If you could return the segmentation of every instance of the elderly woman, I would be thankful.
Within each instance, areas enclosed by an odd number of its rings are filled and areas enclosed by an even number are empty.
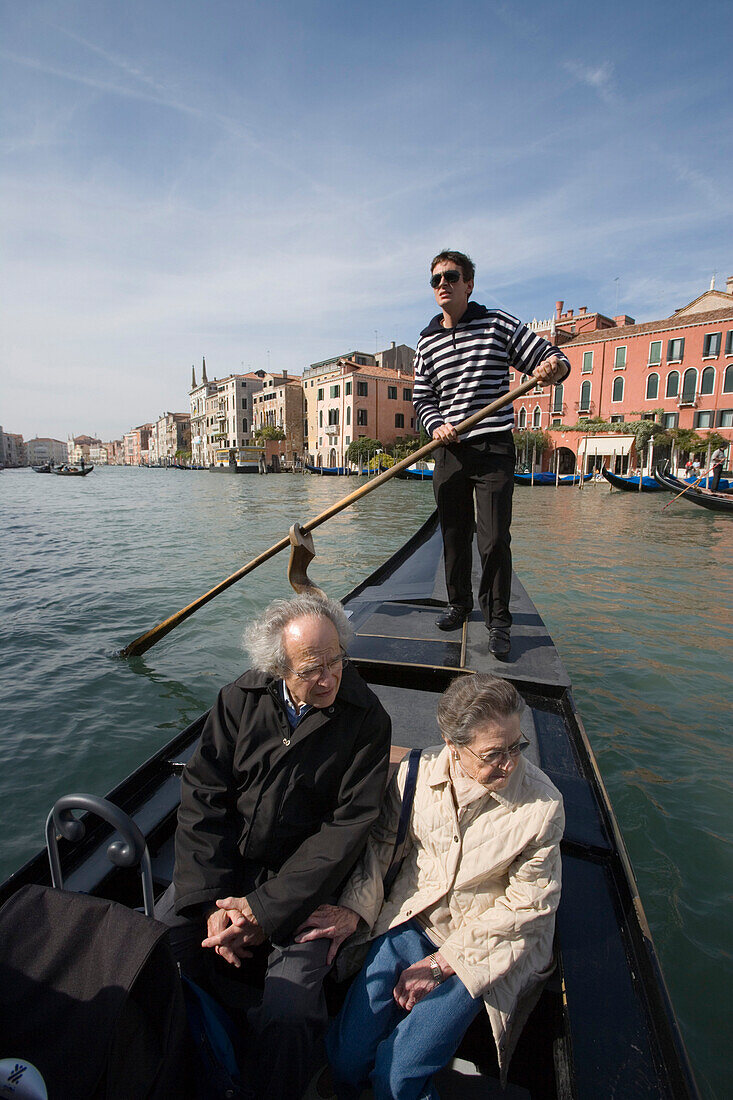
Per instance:
[[[393,852],[407,770],[406,761],[399,768],[366,849],[335,909],[325,906],[313,914],[301,939],[326,935],[332,939],[332,951],[360,927],[362,939],[374,939],[366,961],[329,1033],[326,1047],[340,1100],[357,1097],[370,1082],[377,1100],[437,1097],[430,1078],[452,1058],[465,1030],[483,1007],[488,1012],[503,1078],[518,1032],[517,1019],[551,968],[554,918],[560,895],[560,843],[564,822],[561,796],[545,774],[521,756],[527,745],[520,731],[521,699],[511,684],[486,674],[454,680],[439,701],[437,717],[445,745],[422,752],[404,861],[386,899],[381,886]]]

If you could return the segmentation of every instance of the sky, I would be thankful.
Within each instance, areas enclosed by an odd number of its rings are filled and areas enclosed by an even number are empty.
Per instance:
[[[204,356],[209,378],[260,368],[300,374],[309,363],[357,349],[373,353],[394,341],[411,345],[436,309],[428,283],[429,260],[442,248],[461,249],[477,263],[474,299],[527,320],[551,317],[559,298],[570,308],[632,315],[638,322],[663,317],[733,273],[733,140],[730,50],[733,10],[731,3],[639,0],[595,7],[581,2],[424,1],[236,0],[0,0],[0,310],[0,422],[6,431],[65,439],[69,433],[113,438],[168,411],[187,411],[192,364],[199,380]]]

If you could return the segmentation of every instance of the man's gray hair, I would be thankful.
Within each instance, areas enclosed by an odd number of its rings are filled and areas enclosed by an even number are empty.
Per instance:
[[[437,722],[444,738],[459,746],[469,745],[473,740],[476,728],[486,723],[521,713],[524,705],[520,695],[512,684],[491,675],[483,674],[465,675],[453,680],[440,699],[437,708]]]
[[[341,649],[345,652],[354,634],[342,606],[337,601],[310,594],[300,594],[291,599],[278,599],[269,604],[259,617],[249,624],[243,635],[244,646],[250,657],[252,667],[275,677],[283,677],[289,668],[283,644],[283,633],[288,624],[298,619],[327,619],[332,623],[337,632]]]

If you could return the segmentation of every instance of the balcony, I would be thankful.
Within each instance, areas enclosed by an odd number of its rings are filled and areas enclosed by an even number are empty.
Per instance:
[[[694,394],[684,394],[679,396],[677,403],[679,408],[686,407],[690,407],[692,408],[697,407],[697,397],[700,395]]]
[[[328,436],[338,436],[340,433],[340,424],[328,424],[323,429]]]

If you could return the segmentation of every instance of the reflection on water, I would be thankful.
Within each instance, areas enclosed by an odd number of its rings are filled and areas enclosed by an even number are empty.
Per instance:
[[[41,478],[23,470],[2,474],[3,547],[0,693],[5,721],[0,748],[0,797],[4,825],[0,872],[4,876],[41,846],[44,816],[54,798],[75,788],[103,794],[212,702],[218,687],[244,669],[240,636],[246,620],[274,596],[287,594],[286,554],[281,554],[207,605],[141,658],[125,662],[113,656],[123,645],[188,603],[282,538],[293,523],[310,520],[364,481],[284,475],[263,477],[160,470],[98,469],[86,480]],[[570,672],[577,700],[628,846],[665,972],[705,1096],[723,1095],[725,1013],[730,1011],[729,913],[723,883],[731,866],[730,793],[733,753],[730,745],[731,519],[678,502],[662,512],[668,497],[610,493],[605,487],[518,489],[513,532],[516,568],[543,615]],[[433,510],[430,484],[392,481],[314,531],[317,555],[308,573],[331,594],[341,597],[404,541]]]

